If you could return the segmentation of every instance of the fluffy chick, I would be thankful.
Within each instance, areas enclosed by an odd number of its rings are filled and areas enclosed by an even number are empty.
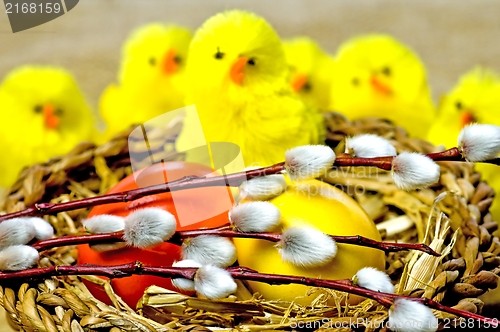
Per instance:
[[[206,142],[230,142],[239,145],[246,166],[257,165],[265,165],[283,161],[287,149],[298,145],[324,143],[324,132],[323,117],[321,113],[306,106],[292,90],[288,80],[288,71],[282,43],[275,31],[264,19],[252,13],[239,10],[232,10],[217,14],[206,21],[194,35],[190,48],[189,58],[186,70],[188,83],[186,89],[187,99],[186,104],[196,106]],[[177,149],[182,152],[193,147],[193,138],[196,134],[193,124],[199,120],[188,116],[184,122],[184,126],[177,143]]]
[[[139,27],[133,31],[123,46],[121,63],[118,75],[118,83],[109,85],[104,91],[100,99],[100,113],[107,127],[104,140],[129,127],[134,124],[141,124],[163,113],[182,107],[184,102],[184,75],[188,49],[192,34],[189,29],[181,26],[156,23],[152,23]]]
[[[330,96],[331,84],[333,73],[333,58],[320,47],[317,42],[310,38],[303,36],[282,41],[288,65],[290,70],[290,82],[294,91],[308,104],[323,111],[328,111],[330,104]]]
[[[481,123],[500,124],[500,77],[495,73],[487,68],[475,67],[460,77],[457,83],[450,92],[441,98],[438,110],[438,116],[435,121],[429,132],[428,139],[434,144],[447,146],[447,148],[456,146],[459,133],[464,126],[473,122]]]
[[[458,82],[449,93],[442,97],[438,110],[438,115],[429,132],[428,140],[437,145],[442,145],[448,148],[457,146],[457,139],[461,130],[464,126],[473,122],[479,123],[500,125],[500,77],[495,73],[487,68],[475,67],[460,77]],[[500,192],[500,175],[498,166],[478,163],[475,168],[482,174],[484,180],[498,192]],[[497,194],[490,209],[495,220],[500,220],[500,195]]]
[[[13,184],[23,167],[37,163],[46,161],[52,157],[65,154],[82,141],[90,141],[95,131],[95,119],[91,109],[87,103],[72,75],[62,68],[25,65],[15,69],[7,74],[0,86],[0,109],[2,113],[2,129],[0,133],[0,143],[2,147],[2,160],[0,164],[0,186],[9,186]]]
[[[370,34],[355,37],[343,43],[339,48],[335,57],[335,67],[332,87],[331,108],[342,113],[351,119],[374,116],[386,118],[405,129],[410,135],[425,139],[431,123],[435,116],[435,108],[432,100],[424,66],[418,57],[413,51],[391,36],[380,34]]]

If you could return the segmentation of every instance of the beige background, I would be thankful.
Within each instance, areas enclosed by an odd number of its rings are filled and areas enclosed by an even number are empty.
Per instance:
[[[82,0],[73,10],[59,18],[41,26],[15,34],[11,32],[7,16],[0,4],[0,78],[15,66],[28,63],[59,65],[67,68],[73,73],[92,105],[96,105],[100,93],[107,84],[114,80],[118,66],[120,46],[132,28],[150,21],[174,22],[195,28],[211,15],[223,9],[238,8],[251,10],[265,17],[283,38],[304,34],[313,37],[330,53],[334,53],[341,42],[354,35],[371,32],[380,32],[392,34],[411,47],[418,53],[428,69],[428,77],[435,100],[453,85],[460,74],[479,64],[500,71],[500,1],[494,0],[403,0],[343,0],[339,1],[289,0],[216,1],[190,0]],[[0,331],[9,331],[8,327],[0,320]],[[7,110],[0,110],[2,116],[8,115]]]
[[[72,71],[94,107],[102,89],[115,78],[122,43],[132,28],[150,21],[176,22],[195,28],[211,15],[223,9],[240,8],[251,10],[267,18],[281,36],[285,38],[301,34],[313,37],[330,53],[334,53],[341,42],[354,35],[370,32],[390,33],[411,47],[420,55],[428,70],[429,80],[435,99],[453,85],[459,75],[479,63],[500,71],[500,1],[494,0],[465,1],[461,0],[382,0],[344,0],[340,1],[314,0],[254,0],[250,1],[166,0],[82,0],[74,9],[61,17],[36,28],[13,34],[10,29],[6,13],[0,13],[0,78],[17,65],[28,63],[61,65]]]

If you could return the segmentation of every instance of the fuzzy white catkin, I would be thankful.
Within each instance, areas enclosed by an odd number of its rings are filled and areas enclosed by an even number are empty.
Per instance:
[[[280,195],[285,191],[287,186],[285,178],[283,174],[274,174],[265,176],[253,178],[242,183],[240,187],[240,196],[242,199],[258,201],[263,200],[268,200],[272,198],[276,197]]]
[[[194,281],[189,279],[183,278],[172,278],[171,280],[173,285],[177,288],[184,291],[194,291],[195,289]],[[197,268],[201,267],[201,264],[192,260],[180,260],[182,261],[173,262],[172,267],[180,267],[193,268]]]
[[[128,245],[140,248],[146,248],[155,246],[167,240],[175,234],[176,226],[177,226],[175,218],[171,213],[160,208],[151,207],[137,210],[128,215],[125,219],[124,239]]]
[[[472,124],[464,127],[461,131],[458,138],[458,146],[464,156],[465,159],[471,162],[479,162],[496,158],[500,152],[500,126],[489,124]]]
[[[285,154],[285,168],[289,176],[292,181],[298,181],[312,179],[328,172],[332,167],[336,157],[334,151],[329,147],[325,145],[307,145],[305,146],[300,146],[287,150]]]
[[[117,232],[125,229],[125,221],[123,217],[112,215],[104,214],[102,215],[97,215],[89,218],[82,221],[82,223],[86,231],[95,234],[99,234]]]
[[[27,269],[35,265],[39,259],[39,255],[37,250],[30,246],[24,245],[14,245],[6,248],[0,251],[0,270],[5,271],[19,271]]]
[[[366,267],[359,270],[353,278],[355,284],[368,289],[375,291],[383,292],[388,293],[394,293],[394,287],[389,276],[384,272],[372,267]]]
[[[251,201],[234,206],[229,212],[228,214],[230,222],[239,232],[264,232],[273,230],[273,229],[280,224],[281,212],[276,206],[269,202],[261,201]]]
[[[230,273],[223,269],[212,265],[204,265],[198,269],[195,275],[194,280],[195,289],[198,294],[209,299],[214,300],[224,298],[235,292],[237,290],[237,286]]]
[[[440,167],[430,158],[423,154],[412,152],[403,152],[393,159],[391,173],[393,180],[397,187],[403,190],[411,190],[427,188],[429,186],[438,182],[440,175]]]
[[[345,152],[352,155],[356,157],[365,158],[369,158],[387,156],[396,156],[396,150],[394,146],[390,142],[390,141],[380,136],[373,134],[364,134],[351,137],[347,137],[345,143],[346,147]]]
[[[124,230],[125,226],[125,220],[123,217],[112,215],[105,214],[101,215],[97,215],[81,221],[86,231],[95,234],[99,234],[116,232]],[[95,251],[102,252],[120,249],[127,246],[127,244],[122,242],[114,242],[112,243],[94,244],[89,246]]]
[[[236,261],[237,257],[236,249],[232,241],[227,238],[209,235],[202,235],[186,239],[182,245],[182,258],[192,260],[203,265],[212,265],[220,267],[226,267],[231,265]]]
[[[389,311],[388,327],[389,327],[391,331],[400,332],[432,332],[437,330],[438,326],[438,321],[437,319],[429,308],[423,304],[407,299],[397,298]]]
[[[36,230],[32,222],[27,218],[18,218],[8,219],[0,223],[0,250],[8,247],[14,245],[26,244],[30,242],[35,236]]]
[[[54,235],[54,229],[50,223],[49,223],[43,219],[38,217],[31,217],[27,218],[33,225],[35,229],[35,238],[39,240],[44,240],[52,238]]]
[[[335,241],[329,236],[317,229],[305,226],[303,227],[300,226],[296,227],[289,227],[282,232],[281,240],[277,245],[278,250],[283,260],[297,266],[304,267],[318,267],[323,266],[330,262],[335,256],[337,252],[337,246]]]

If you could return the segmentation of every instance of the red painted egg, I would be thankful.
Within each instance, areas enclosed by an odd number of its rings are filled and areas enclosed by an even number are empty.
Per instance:
[[[150,207],[160,207],[175,215],[177,222],[177,230],[187,230],[217,227],[228,223],[227,211],[233,206],[231,191],[226,187],[204,187],[146,196],[130,202],[107,204],[94,207],[89,213],[89,217],[102,214],[111,214],[125,217],[135,209]],[[170,266],[175,261],[180,259],[180,247],[169,243],[164,243],[153,248],[144,249],[126,248],[104,252],[98,252],[85,245],[78,245],[78,264],[85,264],[114,265],[127,263],[137,260],[149,265],[162,266]],[[174,161],[150,166],[125,178],[107,193],[117,193],[142,187],[170,182],[189,175],[210,177],[218,175],[210,168],[200,164],[178,161]],[[137,276],[113,279],[111,283],[115,292],[130,306],[135,307],[147,287],[154,285],[178,291],[171,283],[170,279],[152,276]],[[103,302],[110,303],[109,299],[105,293],[103,288],[85,280],[86,285],[95,297]]]

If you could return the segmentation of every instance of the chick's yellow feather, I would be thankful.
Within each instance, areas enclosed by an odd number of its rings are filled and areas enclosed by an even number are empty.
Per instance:
[[[436,145],[442,145],[447,148],[449,148],[457,146],[457,139],[462,128],[466,125],[473,122],[485,124],[489,124],[500,125],[500,77],[494,72],[486,68],[478,67],[472,69],[460,77],[458,82],[454,88],[442,98],[438,111],[438,117],[429,131],[428,140]],[[495,192],[500,192],[500,171],[499,166],[486,164],[477,163],[475,167],[481,174],[484,181],[494,188]],[[500,195],[497,194],[490,209],[495,221],[500,219]]]
[[[290,71],[290,75],[289,79],[293,89],[305,103],[326,112],[330,106],[330,93],[333,74],[334,63],[334,59],[319,46],[318,43],[309,37],[302,36],[284,40],[283,44],[287,61]]]
[[[101,115],[107,126],[104,140],[134,124],[141,124],[163,113],[182,107],[184,102],[184,74],[189,44],[192,36],[191,31],[187,28],[175,25],[170,25],[158,23],[150,23],[134,30],[123,46],[122,57],[117,83],[110,84],[101,95],[99,108]]]
[[[52,157],[65,154],[82,141],[91,141],[95,132],[95,119],[90,108],[71,74],[61,68],[33,66],[26,65],[13,70],[7,74],[0,86],[0,109],[2,113],[2,131],[0,131],[0,140],[2,148],[2,160],[0,164],[0,186],[8,186],[12,185],[22,168],[33,164],[46,161]]]
[[[275,31],[264,19],[252,13],[236,10],[217,14],[206,21],[195,34],[191,43],[187,71],[186,104],[196,106],[206,142],[231,142],[240,146],[246,166],[257,164],[262,165],[275,163],[283,160],[286,149],[299,145],[322,143],[324,134],[323,118],[319,111],[305,105],[292,90],[287,80],[288,71],[282,43]],[[187,118],[177,143],[178,150],[185,151],[192,147],[193,125],[194,119]]]
[[[413,51],[391,36],[380,34],[369,34],[355,37],[343,43],[339,48],[335,57],[335,67],[332,87],[331,108],[344,114],[351,119],[371,116],[387,118],[403,128],[412,135],[421,138],[425,138],[429,127],[435,116],[435,107],[432,100],[424,66],[418,57]]]

